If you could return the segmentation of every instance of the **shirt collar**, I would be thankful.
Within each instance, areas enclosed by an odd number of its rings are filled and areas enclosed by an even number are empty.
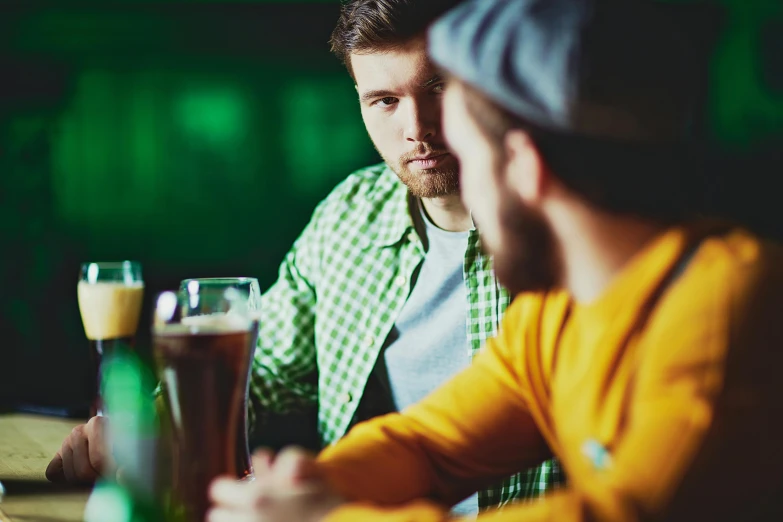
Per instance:
[[[360,226],[360,235],[363,239],[363,250],[374,246],[380,248],[392,246],[399,243],[406,237],[417,236],[409,208],[409,194],[407,188],[387,165],[374,187],[367,197],[367,203],[370,207],[368,218]]]

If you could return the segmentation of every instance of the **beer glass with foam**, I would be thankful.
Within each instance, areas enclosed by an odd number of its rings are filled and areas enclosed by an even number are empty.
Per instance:
[[[222,475],[243,477],[237,444],[238,430],[242,427],[241,416],[245,414],[250,353],[255,347],[258,334],[257,322],[249,310],[247,296],[235,288],[225,288],[194,284],[183,293],[163,292],[156,301],[153,329],[153,348],[171,426],[171,444],[173,451],[172,499],[184,508],[186,521],[203,521],[209,506],[208,489],[212,479]]]
[[[101,370],[103,358],[110,358],[115,350],[134,346],[141,308],[144,289],[140,263],[132,261],[120,262],[92,262],[82,264],[80,279],[77,286],[78,303],[85,332],[91,347],[90,415],[104,415],[104,407],[100,395],[101,385]]]
[[[204,278],[186,279],[180,282],[179,293],[179,299],[189,299],[191,293],[196,293],[206,288],[225,291],[230,288],[237,289],[247,301],[248,309],[252,316],[256,317],[259,310],[261,297],[260,287],[257,279],[248,277],[224,277],[220,278]],[[248,352],[248,370],[244,385],[245,390],[242,409],[240,413],[240,425],[237,430],[238,466],[239,478],[252,478],[253,472],[248,443],[248,411],[250,372],[255,351],[254,347]],[[199,311],[203,314],[211,312],[204,309],[205,303],[201,301]],[[258,328],[257,321],[254,327]],[[194,309],[189,312],[194,313]]]

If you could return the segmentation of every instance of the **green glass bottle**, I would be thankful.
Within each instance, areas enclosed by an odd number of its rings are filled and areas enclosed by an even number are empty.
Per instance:
[[[165,491],[161,486],[158,451],[160,437],[159,420],[152,392],[155,382],[152,373],[133,351],[126,349],[117,351],[103,362],[102,394],[109,420],[107,443],[117,465],[116,471],[101,479],[96,485],[88,501],[84,516],[85,522],[175,522],[179,518],[173,506],[166,506]]]

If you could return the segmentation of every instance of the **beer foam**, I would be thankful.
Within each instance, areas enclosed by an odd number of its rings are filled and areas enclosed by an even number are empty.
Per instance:
[[[82,320],[87,338],[91,340],[103,340],[134,336],[137,330],[142,303],[144,287],[142,281],[128,286],[123,283],[107,282],[89,283],[85,281],[80,281],[77,286],[78,301]]]
[[[234,314],[218,313],[183,317],[180,323],[161,325],[156,327],[156,333],[164,335],[199,334],[215,334],[226,333],[247,332],[251,326],[251,322],[249,318]]]

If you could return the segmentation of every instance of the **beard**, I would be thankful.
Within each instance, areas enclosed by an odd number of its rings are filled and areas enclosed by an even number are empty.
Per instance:
[[[499,208],[501,235],[501,245],[499,251],[494,253],[494,267],[499,282],[506,287],[512,296],[525,292],[548,291],[560,285],[562,278],[561,265],[554,234],[543,216],[520,201],[506,194],[501,194]]]
[[[412,171],[409,167],[409,162],[419,156],[433,154],[444,154],[449,152],[448,150],[434,147],[428,144],[424,144],[413,151],[404,155],[396,162],[392,162],[382,154],[381,155],[385,161],[392,169],[414,197],[421,198],[433,198],[459,194],[459,167],[453,156],[448,156],[443,165],[437,168]]]

